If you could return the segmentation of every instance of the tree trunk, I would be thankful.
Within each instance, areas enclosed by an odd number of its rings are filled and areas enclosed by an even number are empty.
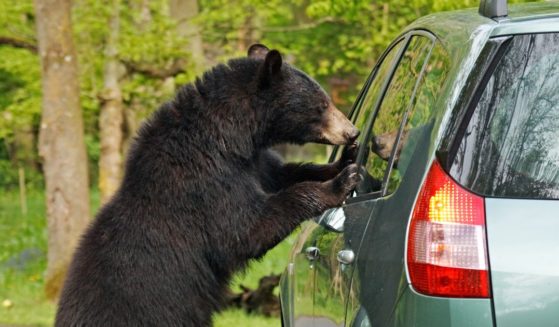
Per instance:
[[[199,14],[198,0],[170,0],[169,3],[170,16],[177,21],[177,33],[181,36],[186,37],[189,41],[188,47],[187,49],[192,56],[192,62],[194,63],[196,74],[202,73],[205,69],[205,59],[201,34],[197,25],[192,22],[192,19]]]
[[[250,5],[246,5],[244,9],[246,14],[245,19],[243,23],[237,32],[238,33],[237,48],[240,53],[245,53],[252,44],[259,42],[262,36],[260,30],[261,32],[261,22],[259,17],[254,7]]]
[[[89,220],[89,198],[86,149],[85,149],[83,124],[79,99],[79,85],[77,59],[72,37],[71,16],[71,0],[35,0],[36,20],[40,56],[42,71],[42,112],[39,142],[39,153],[43,159],[46,190],[48,245],[46,280],[45,290],[48,299],[57,299],[76,245]]]
[[[121,89],[119,84],[120,64],[117,55],[117,47],[119,31],[120,0],[113,0],[113,10],[109,24],[109,35],[106,43],[105,54],[106,58],[104,70],[104,89],[101,95],[102,104],[100,112],[99,122],[100,134],[100,143],[101,149],[99,163],[99,187],[101,195],[101,202],[104,203],[112,196],[117,189],[120,183],[122,163],[122,149],[123,133],[122,129],[123,121],[123,110]]]

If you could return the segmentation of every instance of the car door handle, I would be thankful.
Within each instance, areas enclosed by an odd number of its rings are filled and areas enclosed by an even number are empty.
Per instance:
[[[319,257],[320,253],[320,249],[314,246],[310,246],[305,249],[305,254],[308,260],[313,261],[315,260]]]
[[[352,264],[355,258],[355,255],[353,251],[351,250],[342,250],[338,252],[337,257],[338,262],[342,263],[343,264],[348,265]]]

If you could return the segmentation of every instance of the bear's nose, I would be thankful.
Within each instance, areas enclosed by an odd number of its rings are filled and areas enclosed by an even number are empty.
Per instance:
[[[350,144],[354,143],[354,142],[360,134],[360,132],[357,128],[353,127],[353,128],[346,136],[349,142],[347,143]]]

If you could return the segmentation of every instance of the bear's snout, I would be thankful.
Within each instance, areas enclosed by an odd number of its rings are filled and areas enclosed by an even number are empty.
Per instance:
[[[321,130],[323,140],[327,143],[334,145],[341,145],[352,144],[360,134],[360,132],[341,111],[337,109],[334,105],[330,104],[325,113]]]
[[[349,132],[346,135],[346,137],[349,141],[350,142],[346,144],[350,144],[354,143],[357,138],[360,134],[360,131],[354,126],[353,125],[353,129]]]

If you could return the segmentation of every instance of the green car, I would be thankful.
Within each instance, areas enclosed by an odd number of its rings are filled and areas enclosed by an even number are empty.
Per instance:
[[[354,106],[350,118],[361,131],[357,160],[363,167],[364,179],[343,207],[330,210],[303,226],[281,281],[282,323],[286,327],[327,326],[508,327],[559,327],[559,3],[547,2],[507,7],[506,2],[486,1],[476,10],[457,11],[424,17],[412,24],[391,44],[373,69]],[[338,160],[342,147],[335,149],[330,160]]]

